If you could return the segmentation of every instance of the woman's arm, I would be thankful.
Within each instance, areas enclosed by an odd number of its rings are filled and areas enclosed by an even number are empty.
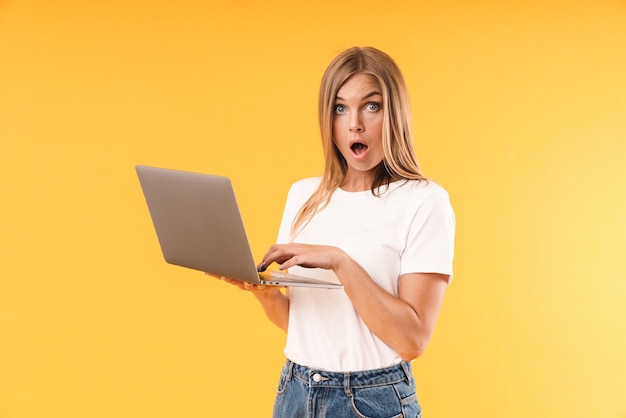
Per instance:
[[[250,291],[260,303],[264,310],[269,320],[281,329],[286,332],[288,327],[289,307],[288,288],[287,295],[282,293],[279,286],[257,285],[227,278],[224,278],[206,273],[237,287],[242,290]]]
[[[335,247],[300,244],[275,245],[270,248],[263,261],[267,266],[272,262],[282,263],[281,270],[296,265],[329,269],[334,271],[355,308],[369,329],[378,337],[397,352],[403,360],[410,361],[422,354],[431,338],[442,304],[448,280],[448,275],[429,273],[413,273],[400,276],[398,297],[392,295],[376,284],[364,269],[339,248]]]
[[[261,304],[269,320],[285,332],[287,332],[288,327],[289,307],[289,300],[288,296],[282,293],[277,286],[250,285],[252,286],[270,288],[270,291],[260,290],[262,291],[252,291],[253,294]]]
[[[339,269],[335,272],[358,313],[371,331],[378,337],[397,352],[403,360],[410,361],[423,354],[432,336],[434,329],[443,301],[448,282],[448,276],[434,273],[414,273],[402,275],[399,282],[398,297],[393,296],[376,284],[371,278],[357,263],[350,259],[340,265]]]

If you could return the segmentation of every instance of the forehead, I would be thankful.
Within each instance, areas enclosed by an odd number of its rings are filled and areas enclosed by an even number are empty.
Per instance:
[[[364,96],[374,92],[380,93],[380,86],[376,78],[368,74],[358,73],[351,76],[342,84],[337,93],[337,98],[360,97]]]

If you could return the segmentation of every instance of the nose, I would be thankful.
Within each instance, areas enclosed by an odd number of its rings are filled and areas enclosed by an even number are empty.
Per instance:
[[[362,132],[363,130],[363,126],[360,119],[358,115],[354,115],[350,120],[349,132],[353,133],[358,132]]]

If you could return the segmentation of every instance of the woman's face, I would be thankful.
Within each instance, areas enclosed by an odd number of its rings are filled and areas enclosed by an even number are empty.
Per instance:
[[[346,161],[348,168],[346,179],[346,183],[357,183],[362,181],[366,190],[372,184],[369,175],[371,170],[381,163],[383,159],[382,134],[383,117],[382,98],[382,92],[376,78],[366,74],[353,74],[339,89],[334,106],[332,128],[334,142]]]

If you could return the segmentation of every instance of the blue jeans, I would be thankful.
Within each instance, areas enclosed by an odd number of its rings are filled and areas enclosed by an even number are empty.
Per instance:
[[[318,371],[287,361],[281,372],[273,413],[273,418],[340,418],[344,417],[375,418],[421,418],[421,408],[417,400],[415,383],[410,364],[405,362],[389,368],[347,373]]]

